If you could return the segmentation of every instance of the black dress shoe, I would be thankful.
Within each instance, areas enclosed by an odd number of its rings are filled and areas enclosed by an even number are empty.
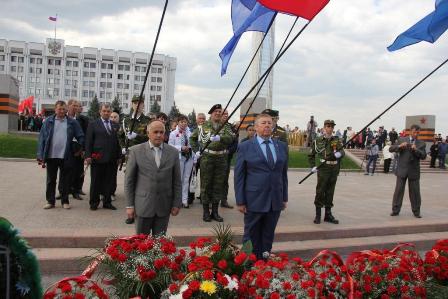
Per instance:
[[[103,207],[104,209],[117,210],[117,208],[111,204],[106,204],[108,205],[103,205]]]
[[[233,206],[229,205],[228,202],[222,202],[221,205],[221,207],[231,209],[233,209]]]
[[[189,209],[189,205],[187,204],[182,204],[182,208]]]
[[[83,198],[79,195],[81,194],[74,193],[73,195],[73,199],[74,198],[78,200],[83,200]]]
[[[389,215],[392,216],[398,216],[399,214],[399,212],[393,212]]]
[[[135,221],[135,219],[133,218],[127,218],[125,221],[126,224],[133,224]]]
[[[97,210],[97,207],[95,206],[91,206],[90,209],[91,210],[93,211]]]

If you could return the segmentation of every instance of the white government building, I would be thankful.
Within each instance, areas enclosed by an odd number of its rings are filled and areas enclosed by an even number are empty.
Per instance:
[[[21,100],[34,94],[36,107],[39,113],[42,109],[52,111],[56,100],[66,100],[73,98],[80,100],[85,113],[88,109],[90,100],[97,94],[99,102],[105,102],[110,103],[117,95],[125,113],[129,112],[132,96],[140,94],[151,53],[135,52],[128,51],[64,45],[64,40],[48,38],[45,44],[41,43],[0,39],[0,74],[8,74],[18,79],[20,86],[19,91]],[[155,54],[145,90],[145,111],[149,112],[151,104],[156,100],[161,107],[161,111],[168,113],[174,103],[175,74],[177,62],[176,58],[160,54]]]

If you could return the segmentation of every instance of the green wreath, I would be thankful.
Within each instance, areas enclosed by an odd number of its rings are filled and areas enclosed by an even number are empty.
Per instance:
[[[9,221],[4,218],[0,217],[0,245],[3,249],[0,255],[0,297],[5,296],[8,287],[9,291],[9,298],[15,298],[38,299],[42,298],[42,292],[40,272],[37,260],[31,249],[25,240],[19,236],[18,232]],[[6,273],[9,263],[9,274]],[[9,277],[9,285],[6,278]]]

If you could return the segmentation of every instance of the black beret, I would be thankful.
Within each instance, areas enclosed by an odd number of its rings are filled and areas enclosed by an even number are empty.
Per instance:
[[[271,116],[272,117],[277,117],[279,116],[279,112],[278,110],[266,109],[262,111],[261,114],[267,114]]]
[[[216,104],[212,106],[209,111],[208,114],[212,114],[216,109],[222,109],[222,108],[221,104]]]

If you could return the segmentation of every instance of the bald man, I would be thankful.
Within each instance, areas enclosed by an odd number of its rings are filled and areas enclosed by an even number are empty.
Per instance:
[[[174,147],[164,143],[165,130],[165,126],[163,122],[156,120],[147,125],[147,133],[149,141],[130,148],[125,177],[125,184],[124,189],[128,205],[126,211],[129,219],[136,216],[136,230],[137,234],[147,234],[158,235],[166,233],[169,221],[170,215],[175,216],[178,214],[181,206],[182,189],[179,157],[178,150]]]

